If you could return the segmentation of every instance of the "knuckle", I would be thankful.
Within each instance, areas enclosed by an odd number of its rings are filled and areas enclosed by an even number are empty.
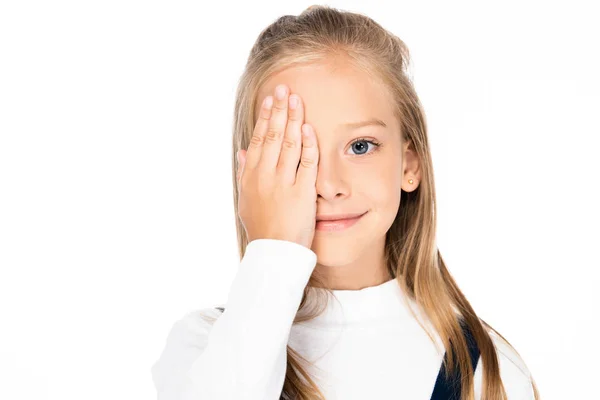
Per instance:
[[[282,146],[287,149],[295,149],[299,147],[297,141],[291,138],[286,136],[283,141]]]
[[[303,167],[311,168],[315,166],[316,164],[315,160],[309,157],[302,157],[300,163]]]
[[[273,105],[273,109],[278,111],[279,112],[283,112],[287,110],[287,102],[275,102]]]
[[[297,122],[301,122],[302,120],[302,115],[301,117],[300,113],[291,113],[288,118],[290,121]]]
[[[313,141],[308,140],[303,142],[303,147],[307,149],[312,149],[317,147],[316,143]]]
[[[269,121],[270,119],[270,112],[267,110],[263,110],[259,113],[258,120]]]
[[[250,146],[261,146],[264,141],[264,137],[260,135],[256,134],[254,135],[253,135],[250,141]]]
[[[280,130],[275,127],[269,127],[266,134],[265,141],[268,142],[275,142],[279,140],[281,136],[281,134]]]

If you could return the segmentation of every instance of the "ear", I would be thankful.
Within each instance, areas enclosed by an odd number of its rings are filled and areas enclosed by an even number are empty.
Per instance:
[[[401,188],[406,192],[412,192],[418,187],[421,180],[421,174],[420,161],[418,156],[412,145],[412,141],[403,142],[403,174]],[[408,182],[412,179],[412,183]]]

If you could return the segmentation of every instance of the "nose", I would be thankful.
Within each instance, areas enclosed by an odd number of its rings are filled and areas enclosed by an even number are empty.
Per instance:
[[[349,189],[349,183],[346,178],[342,167],[340,166],[339,161],[332,157],[331,158],[323,157],[320,152],[316,184],[317,196],[325,200],[332,201],[339,197],[344,197],[348,195]]]

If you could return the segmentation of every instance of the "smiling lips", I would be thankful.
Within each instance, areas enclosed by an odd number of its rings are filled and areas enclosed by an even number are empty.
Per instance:
[[[341,214],[321,215],[317,215],[316,217],[316,221],[327,220],[327,221],[336,220],[342,220],[355,218],[363,215],[366,212],[361,212],[363,213],[353,213]]]
[[[333,216],[321,216],[317,217],[316,225],[315,229],[321,231],[340,231],[350,227],[360,220],[367,212],[360,214],[349,214]],[[336,218],[338,219],[331,219]]]

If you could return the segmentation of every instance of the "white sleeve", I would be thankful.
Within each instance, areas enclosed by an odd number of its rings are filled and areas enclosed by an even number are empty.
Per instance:
[[[280,398],[285,376],[287,359],[286,348],[292,324],[297,312],[305,287],[316,265],[317,255],[311,250],[294,242],[274,239],[257,239],[249,243],[230,289],[224,313],[212,324],[204,320],[194,311],[175,323],[169,334],[162,354],[152,367],[153,380],[160,400],[276,400]]]

